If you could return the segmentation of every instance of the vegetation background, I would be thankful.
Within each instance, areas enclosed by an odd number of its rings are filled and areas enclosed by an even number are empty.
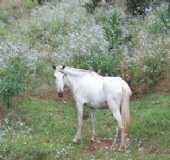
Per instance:
[[[169,139],[170,105],[169,97],[170,89],[170,74],[169,70],[170,66],[170,1],[166,0],[74,0],[0,0],[0,159],[19,159],[23,160],[30,159],[51,159],[143,159],[170,159],[170,137]],[[130,129],[131,143],[126,153],[121,153],[105,150],[98,148],[89,142],[90,132],[90,121],[89,114],[90,110],[86,109],[85,114],[84,138],[80,146],[75,146],[71,144],[71,140],[74,134],[76,125],[76,115],[73,101],[69,92],[66,89],[66,98],[63,100],[57,98],[53,76],[52,64],[65,64],[75,67],[94,70],[102,75],[119,76],[123,77],[129,84],[133,91],[133,101],[131,105],[132,124]],[[108,111],[99,111],[97,116],[98,122],[98,133],[100,138],[111,138],[114,133],[115,127],[112,123],[112,117]]]

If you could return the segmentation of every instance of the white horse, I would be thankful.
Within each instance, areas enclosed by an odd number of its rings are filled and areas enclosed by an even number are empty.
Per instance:
[[[84,104],[88,104],[92,107],[92,111],[91,115],[92,119],[92,136],[91,141],[95,141],[96,135],[96,130],[95,132],[96,124],[96,109],[100,108],[103,106],[108,107],[112,113],[118,124],[117,132],[113,141],[114,146],[117,142],[119,135],[120,137],[120,147],[126,147],[126,140],[128,132],[128,127],[130,118],[129,109],[129,99],[132,93],[128,85],[124,80],[119,77],[104,77],[92,71],[62,66],[53,66],[54,71],[54,75],[56,79],[57,91],[59,96],[62,97],[64,92],[64,85],[68,86],[72,92],[76,103],[76,107],[78,115],[78,125],[76,134],[73,140],[74,143],[79,143],[81,138],[81,131],[83,124],[83,114]]]

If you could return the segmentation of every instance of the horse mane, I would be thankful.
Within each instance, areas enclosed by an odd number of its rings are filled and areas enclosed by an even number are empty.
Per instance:
[[[91,70],[79,69],[71,67],[67,67],[62,71],[65,73],[69,75],[76,76],[81,76],[79,75],[83,76],[81,75],[86,74],[99,75],[97,73]]]

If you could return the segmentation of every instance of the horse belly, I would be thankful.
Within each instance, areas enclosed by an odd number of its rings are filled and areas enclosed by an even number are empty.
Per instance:
[[[85,78],[81,80],[82,81],[78,84],[79,86],[79,92],[78,90],[77,95],[83,99],[84,99],[85,103],[89,104],[93,107],[98,107],[104,104],[105,104],[106,100],[105,93],[104,95],[103,88],[103,81],[97,77],[98,78],[94,77],[85,77]]]
[[[92,91],[89,90],[87,97],[87,102],[88,100],[87,104],[88,102],[91,106],[95,107],[98,107],[105,106],[106,102],[106,98],[102,90],[100,89],[98,90],[92,90],[94,91],[90,90]]]

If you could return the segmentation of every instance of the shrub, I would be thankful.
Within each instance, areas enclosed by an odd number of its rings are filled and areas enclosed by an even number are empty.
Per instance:
[[[122,55],[120,54],[102,54],[92,53],[88,55],[83,55],[77,54],[73,55],[71,59],[68,63],[75,67],[79,68],[90,69],[91,69],[98,72],[103,75],[110,75],[114,76],[116,75],[120,75],[121,63]]]
[[[34,5],[33,0],[26,0],[24,4],[26,9],[32,9]]]
[[[50,64],[47,60],[43,59],[39,59],[34,65],[35,67],[34,74],[32,74],[34,78],[33,77],[31,83],[31,87],[33,90],[37,89],[37,90],[44,86],[47,87],[49,87],[51,84],[53,80],[53,78],[52,73],[53,73],[51,69],[51,62]],[[47,89],[49,88],[44,88]]]
[[[2,23],[2,25],[0,21],[0,23],[0,36],[4,36],[6,33],[7,32],[6,25]]]
[[[144,55],[144,57],[137,60],[132,63],[126,65],[124,70],[122,69],[123,70],[122,74],[124,78],[125,79],[129,82],[133,90],[136,95],[145,93],[146,92],[152,87],[161,79],[164,72],[166,68],[167,60],[167,52],[164,50],[160,50],[160,51],[153,55],[152,53]]]
[[[96,8],[98,4],[101,0],[90,0],[90,1],[85,3],[84,7],[85,7],[87,12],[90,13],[94,13],[95,9]]]
[[[32,22],[30,26],[26,32],[27,33],[23,33],[28,37],[29,44],[31,47],[35,47],[36,45],[37,49],[39,47],[41,48],[42,46],[48,48],[52,49],[53,50],[59,47],[62,43],[60,39],[58,38],[61,34],[62,35],[62,39],[66,34],[67,36],[67,30],[65,29],[67,26],[67,24],[65,23],[61,23],[61,22],[57,20],[53,20],[52,22],[46,23],[40,21],[39,23],[33,22]]]
[[[44,35],[45,31],[44,33],[45,29],[44,28],[37,25],[38,24],[33,24],[30,26],[30,30],[27,34],[27,35],[29,38],[30,45],[31,47],[34,46],[38,45],[39,43],[44,42],[41,44],[43,44],[47,43],[48,37],[45,37]]]
[[[146,13],[146,8],[149,8],[149,6],[152,0],[127,0],[127,7],[129,12],[133,15],[145,15]]]
[[[149,26],[149,31],[154,34],[165,32],[166,33],[170,28],[170,12],[169,7],[163,5],[163,6],[160,7],[158,11],[153,12],[153,18],[151,22],[152,22]]]
[[[83,7],[79,5],[78,1],[68,1],[70,2],[63,1],[59,2],[53,1],[54,3],[60,3],[61,5],[53,5],[53,3],[47,3],[43,6],[39,6],[31,11],[31,18],[24,20],[18,22],[14,27],[16,32],[12,32],[12,35],[17,39],[24,41],[29,47],[31,44],[31,48],[37,49],[41,52],[52,52],[51,55],[56,56],[56,59],[64,59],[69,57],[76,53],[80,53],[84,54],[89,53],[95,50],[103,53],[108,52],[108,43],[105,38],[104,31],[103,27],[97,24],[94,17],[90,16]],[[65,58],[59,58],[63,56]]]
[[[154,31],[155,28],[155,32],[152,33],[156,33],[167,32],[168,29],[170,29],[170,4],[169,7],[165,6],[163,6],[161,7],[159,13],[157,14],[159,14],[156,20],[155,19],[155,24],[154,22],[152,26]]]
[[[155,84],[159,79],[160,81],[163,72],[164,72],[167,62],[167,52],[166,52],[163,50],[161,51],[155,55],[149,55],[144,57],[144,75],[147,82],[148,80],[148,82],[151,86]]]
[[[110,16],[108,17],[103,18],[103,26],[105,33],[106,38],[109,43],[109,48],[110,50],[116,48],[120,45],[121,45],[124,40],[123,35],[123,20],[122,16],[120,12],[116,10],[113,10]]]
[[[168,34],[161,34],[164,33],[168,33],[169,23],[169,16],[168,7],[161,7],[147,14],[145,18],[139,17],[135,17],[127,18],[121,8],[111,6],[95,8],[98,4],[99,0],[89,0],[81,3],[89,3],[93,6],[92,9],[93,14],[89,15],[86,11],[84,7],[81,6],[79,1],[63,1],[55,0],[31,10],[30,16],[25,19],[23,18],[17,21],[19,23],[13,23],[13,27],[10,27],[10,34],[11,40],[25,45],[21,48],[25,48],[22,52],[27,54],[28,59],[34,59],[33,61],[29,60],[34,69],[34,75],[31,84],[36,92],[40,93],[36,87],[42,87],[47,88],[46,84],[51,80],[47,77],[51,77],[49,68],[47,67],[48,63],[45,59],[50,57],[52,62],[57,63],[55,62],[63,63],[66,59],[70,65],[79,68],[92,69],[101,72],[102,76],[106,74],[114,76],[120,75],[131,82],[132,87],[139,88],[144,84],[148,87],[158,81],[161,77],[164,65],[158,60],[165,56],[160,57],[161,49],[165,47],[164,42],[167,37],[168,40]],[[5,34],[6,22],[8,15],[4,12],[0,17],[5,26],[0,27],[0,35]],[[149,0],[140,1],[134,0],[130,2],[140,3],[142,5],[151,1]],[[28,0],[23,3],[29,6],[33,5],[32,0]],[[12,51],[17,50],[22,46],[14,45],[13,49],[8,49]],[[2,56],[7,57],[5,53],[10,53],[5,50]],[[42,61],[37,60],[37,56],[43,58]],[[0,49],[5,48],[3,42]],[[4,60],[0,59],[0,63],[4,64]]]
[[[10,107],[12,107],[12,99],[14,96],[18,96],[21,93],[27,88],[28,76],[28,68],[24,61],[21,57],[14,57],[10,59],[5,69],[1,71],[0,80],[0,98],[5,106]]]
[[[6,11],[2,9],[0,11],[0,24],[2,20],[3,23],[8,23],[8,16],[9,16],[7,11]]]

